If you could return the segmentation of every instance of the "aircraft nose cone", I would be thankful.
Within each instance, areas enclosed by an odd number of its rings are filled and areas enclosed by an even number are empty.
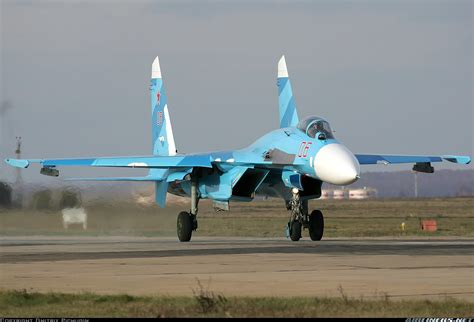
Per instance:
[[[323,147],[319,150],[315,157],[314,166],[316,174],[322,181],[338,185],[347,185],[356,181],[360,176],[360,166],[358,161],[355,157],[352,152],[347,149],[344,145],[335,143],[334,144],[330,144]]]

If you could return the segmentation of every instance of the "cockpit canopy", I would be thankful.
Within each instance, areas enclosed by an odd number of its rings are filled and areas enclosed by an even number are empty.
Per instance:
[[[302,120],[297,124],[297,128],[307,135],[312,138],[316,137],[317,133],[323,133],[327,139],[334,139],[333,133],[328,122],[320,117],[314,116],[309,116]]]

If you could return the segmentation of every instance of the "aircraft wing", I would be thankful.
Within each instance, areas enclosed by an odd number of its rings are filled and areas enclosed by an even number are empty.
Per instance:
[[[32,164],[39,164],[42,168],[40,173],[51,176],[59,176],[59,171],[55,168],[67,166],[103,167],[138,168],[151,169],[149,176],[142,177],[95,178],[73,178],[67,180],[96,181],[159,181],[164,179],[167,174],[165,170],[182,170],[199,167],[204,168],[211,168],[215,165],[240,166],[246,166],[250,167],[259,166],[263,166],[269,168],[280,168],[285,165],[294,165],[298,163],[294,155],[287,154],[280,151],[273,151],[272,156],[269,160],[264,160],[262,156],[251,153],[234,153],[234,151],[219,151],[221,152],[168,156],[139,156],[117,157],[100,157],[69,159],[5,159],[6,163],[14,167],[23,168],[27,168]]]
[[[392,155],[370,154],[355,154],[355,156],[361,165],[374,164],[390,164],[413,163],[421,163],[442,162],[443,160],[455,163],[464,164],[468,164],[471,162],[471,158],[467,156],[456,156],[452,155],[434,156],[424,156],[402,155]]]
[[[5,162],[13,167],[26,168],[33,163],[38,163],[46,168],[51,168],[63,166],[79,166],[102,167],[144,168],[154,169],[155,168],[180,168],[199,167],[212,168],[210,157],[207,153],[202,155],[170,156],[148,156],[126,157],[104,157],[90,158],[68,159],[6,159]]]

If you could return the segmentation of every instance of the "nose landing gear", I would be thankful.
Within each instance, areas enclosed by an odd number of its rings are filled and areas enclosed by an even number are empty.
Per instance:
[[[319,210],[313,210],[311,214],[308,214],[308,200],[301,200],[299,194],[298,190],[294,190],[293,193],[292,199],[288,202],[287,207],[290,211],[291,215],[286,230],[286,235],[293,241],[298,241],[302,238],[301,234],[302,228],[308,228],[311,240],[318,241],[322,239],[324,228],[324,220],[322,212]]]

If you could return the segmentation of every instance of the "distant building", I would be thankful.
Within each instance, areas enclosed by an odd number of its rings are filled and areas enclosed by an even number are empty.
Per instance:
[[[365,187],[360,189],[355,189],[349,190],[349,199],[364,199],[373,198],[377,196],[377,190],[373,188],[369,188]]]
[[[342,190],[334,190],[333,193],[333,199],[344,199],[346,196],[345,190],[341,189]]]
[[[323,189],[321,193],[321,195],[320,199],[327,199],[332,198],[332,190]]]
[[[373,198],[377,197],[377,189],[369,187],[363,187],[365,188],[351,189],[323,189],[321,195],[321,199],[356,199],[354,200],[362,199],[366,199]]]

